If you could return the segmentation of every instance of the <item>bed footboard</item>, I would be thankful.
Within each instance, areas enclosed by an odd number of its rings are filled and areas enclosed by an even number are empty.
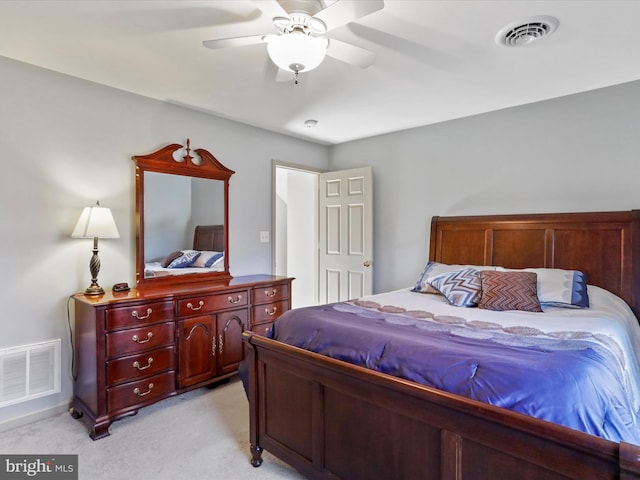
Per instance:
[[[489,480],[498,478],[521,479],[640,479],[640,447],[628,444],[618,444],[547,422],[426,387],[329,358],[247,332],[243,335],[248,347],[248,369],[247,386],[250,408],[251,463],[256,467],[262,463],[262,448],[293,466],[310,479],[372,480],[405,479]]]

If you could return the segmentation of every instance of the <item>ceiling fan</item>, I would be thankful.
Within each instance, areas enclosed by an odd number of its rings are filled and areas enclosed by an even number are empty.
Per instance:
[[[325,36],[329,31],[384,8],[384,0],[261,0],[253,2],[259,9],[272,18],[276,33],[266,33],[254,35],[202,41],[204,47],[216,49],[242,46],[263,43],[267,43],[267,52],[273,63],[281,69],[295,74],[295,83],[300,72],[307,72],[319,66],[327,55],[349,64],[365,68],[373,63],[375,56],[374,52]]]

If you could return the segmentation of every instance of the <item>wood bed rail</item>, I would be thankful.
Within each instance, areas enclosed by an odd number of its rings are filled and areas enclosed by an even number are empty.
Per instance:
[[[253,465],[259,467],[263,448],[290,464],[309,478],[354,480],[399,479],[487,480],[499,478],[520,479],[640,479],[640,446],[616,443],[544,421],[376,372],[281,343],[246,331],[243,337],[248,347],[248,393],[250,404],[250,439]]]

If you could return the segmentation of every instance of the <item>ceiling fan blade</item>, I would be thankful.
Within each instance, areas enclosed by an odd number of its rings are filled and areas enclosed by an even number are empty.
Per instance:
[[[288,14],[276,0],[254,0],[252,3],[258,8],[267,16],[271,19],[278,17],[288,17]]]
[[[356,20],[384,8],[384,0],[338,0],[333,4],[313,16],[323,21],[327,27],[327,31],[331,30]]]
[[[203,46],[208,48],[215,49],[234,47],[257,44],[262,43],[264,35],[253,35],[249,36],[233,37],[229,38],[210,40],[203,41]]]
[[[366,49],[334,39],[330,39],[327,49],[327,55],[346,63],[357,66],[361,68],[365,68],[373,64],[375,60],[375,53]]]

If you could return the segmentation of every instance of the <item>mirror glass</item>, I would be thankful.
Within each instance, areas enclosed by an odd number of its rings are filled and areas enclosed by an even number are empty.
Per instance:
[[[145,171],[144,176],[144,244],[145,278],[156,276],[160,271],[164,275],[172,275],[212,273],[209,269],[194,267],[166,269],[161,267],[163,261],[173,252],[193,249],[195,229],[197,225],[217,225],[224,226],[224,181]],[[224,271],[224,261],[218,264],[218,271]]]
[[[203,149],[191,149],[188,139],[186,145],[170,144],[153,153],[132,157],[136,164],[136,282],[138,287],[152,287],[204,281],[218,283],[230,280],[228,250],[228,193],[229,179],[234,172],[223,165],[210,153]]]

